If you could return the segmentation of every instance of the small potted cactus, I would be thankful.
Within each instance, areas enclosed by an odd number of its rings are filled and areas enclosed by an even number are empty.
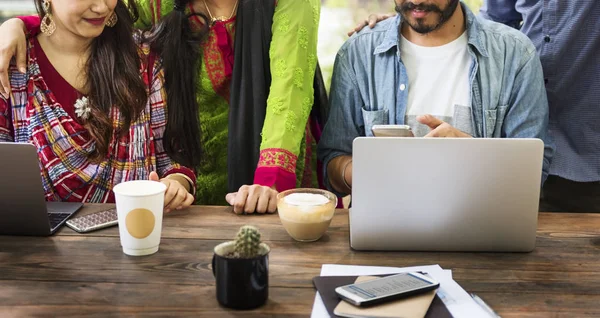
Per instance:
[[[216,292],[219,303],[226,307],[237,309],[250,309],[262,306],[268,298],[268,255],[270,251],[269,246],[261,242],[261,236],[259,230],[253,226],[245,225],[240,228],[234,241],[225,242],[215,247],[212,264],[214,275],[216,279]]]

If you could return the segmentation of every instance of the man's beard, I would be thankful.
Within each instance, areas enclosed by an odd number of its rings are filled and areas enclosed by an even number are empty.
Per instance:
[[[408,1],[401,5],[396,4],[395,10],[402,16],[404,22],[406,22],[412,29],[421,34],[426,34],[438,29],[450,19],[459,4],[459,0],[449,0],[447,7],[443,10],[434,4],[423,3],[416,5],[412,2]],[[439,15],[438,23],[431,25],[426,24],[425,19],[417,18],[415,22],[411,22],[409,18],[410,12],[415,9],[435,13]]]

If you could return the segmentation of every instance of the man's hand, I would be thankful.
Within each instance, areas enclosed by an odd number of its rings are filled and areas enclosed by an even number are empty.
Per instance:
[[[26,57],[27,53],[26,48],[26,38],[24,28],[24,24],[19,18],[15,18],[5,21],[0,27],[0,34],[3,34],[0,38],[0,94],[6,99],[8,99],[10,95],[10,84],[8,72],[12,58],[16,56],[16,63],[18,70],[22,73],[26,73]]]
[[[459,130],[447,123],[443,121],[438,119],[431,115],[423,115],[416,118],[420,123],[428,126],[432,130],[424,137],[439,137],[444,138],[448,137],[469,138],[473,137]]]
[[[397,14],[371,14],[368,18],[358,24],[354,29],[349,32],[348,31],[348,36],[352,36],[353,34],[358,32],[368,25],[370,28],[374,28],[376,24],[391,17],[393,17]]]
[[[270,187],[255,184],[251,186],[243,185],[238,192],[226,194],[226,200],[234,209],[234,213],[238,214],[245,213],[251,214],[252,213],[274,213],[277,209],[277,198],[278,192]]]

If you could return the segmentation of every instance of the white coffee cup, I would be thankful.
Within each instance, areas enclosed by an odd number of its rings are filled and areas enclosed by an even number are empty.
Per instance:
[[[161,237],[164,202],[164,194],[167,188],[166,185],[160,182],[144,180],[122,182],[113,188],[115,194],[116,206],[117,211],[121,245],[125,254],[133,256],[140,256],[153,254],[157,252],[159,247]]]

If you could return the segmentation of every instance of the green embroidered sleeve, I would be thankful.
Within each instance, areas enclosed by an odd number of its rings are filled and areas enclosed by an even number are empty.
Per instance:
[[[320,11],[320,0],[279,0],[274,14],[272,30],[273,35],[270,50],[272,83],[267,103],[267,113],[262,133],[262,137],[261,152],[273,150],[279,152],[283,151],[298,156],[306,125],[314,100],[313,82],[317,60],[317,42]]]

